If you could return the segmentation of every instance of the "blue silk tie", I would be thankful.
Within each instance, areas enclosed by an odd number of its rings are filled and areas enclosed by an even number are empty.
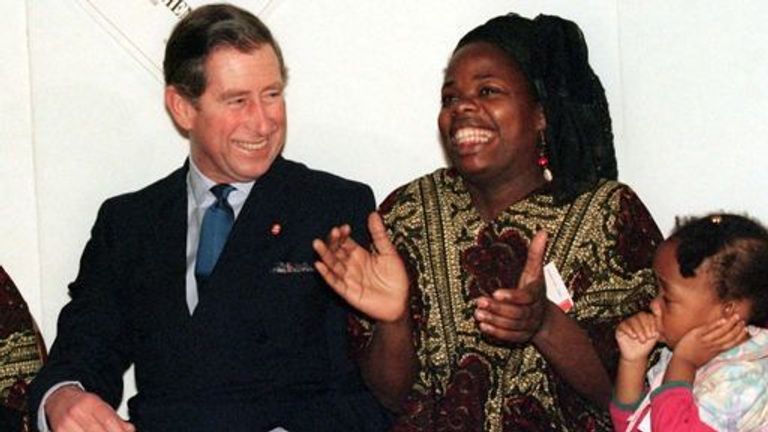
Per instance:
[[[199,288],[204,285],[213,270],[226,242],[234,221],[234,212],[227,200],[228,195],[236,188],[228,184],[218,184],[210,189],[217,199],[205,212],[201,227],[195,269],[195,274]]]

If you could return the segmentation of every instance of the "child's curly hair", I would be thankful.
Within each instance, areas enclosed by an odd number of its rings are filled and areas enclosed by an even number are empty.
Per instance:
[[[704,217],[681,220],[677,221],[675,229],[669,239],[677,242],[677,258],[683,277],[692,277],[704,260],[710,259],[710,269],[717,293],[721,300],[747,299],[751,304],[751,313],[747,324],[764,325],[768,324],[768,230],[756,221],[744,216],[724,213],[722,214],[711,214]]]

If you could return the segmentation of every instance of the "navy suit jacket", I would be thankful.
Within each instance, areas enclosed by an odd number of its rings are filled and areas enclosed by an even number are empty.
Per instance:
[[[102,206],[81,260],[79,275],[70,286],[71,301],[61,311],[57,336],[48,361],[32,385],[30,408],[36,410],[45,391],[60,381],[77,381],[115,407],[122,398],[122,375],[134,363],[138,394],[129,400],[129,415],[140,431],[259,431],[281,426],[291,431],[381,430],[386,427],[387,415],[364,386],[356,365],[347,355],[346,322],[350,309],[322,280],[311,265],[317,259],[311,245],[313,238],[323,238],[334,224],[350,223],[357,241],[367,245],[366,216],[375,208],[372,192],[367,186],[308,168],[279,157],[267,173],[257,180],[233,227],[227,244],[203,291],[193,316],[189,315],[185,293],[187,213],[186,166],[142,190],[107,200]],[[271,228],[280,225],[279,234]]]

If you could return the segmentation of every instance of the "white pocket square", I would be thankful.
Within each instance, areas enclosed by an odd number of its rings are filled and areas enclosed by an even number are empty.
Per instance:
[[[304,262],[303,263],[277,262],[270,272],[274,273],[281,274],[306,273],[311,273],[316,271],[312,264]]]

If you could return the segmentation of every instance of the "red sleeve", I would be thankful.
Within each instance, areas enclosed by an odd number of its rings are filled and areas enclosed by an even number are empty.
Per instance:
[[[633,412],[629,410],[620,407],[613,401],[611,401],[609,409],[612,423],[614,428],[614,432],[625,432],[629,423],[629,419]]]
[[[652,430],[657,431],[696,432],[714,432],[715,430],[706,424],[702,422],[699,416],[698,408],[694,400],[693,395],[689,386],[676,386],[672,387],[662,387],[651,396],[651,422]]]

